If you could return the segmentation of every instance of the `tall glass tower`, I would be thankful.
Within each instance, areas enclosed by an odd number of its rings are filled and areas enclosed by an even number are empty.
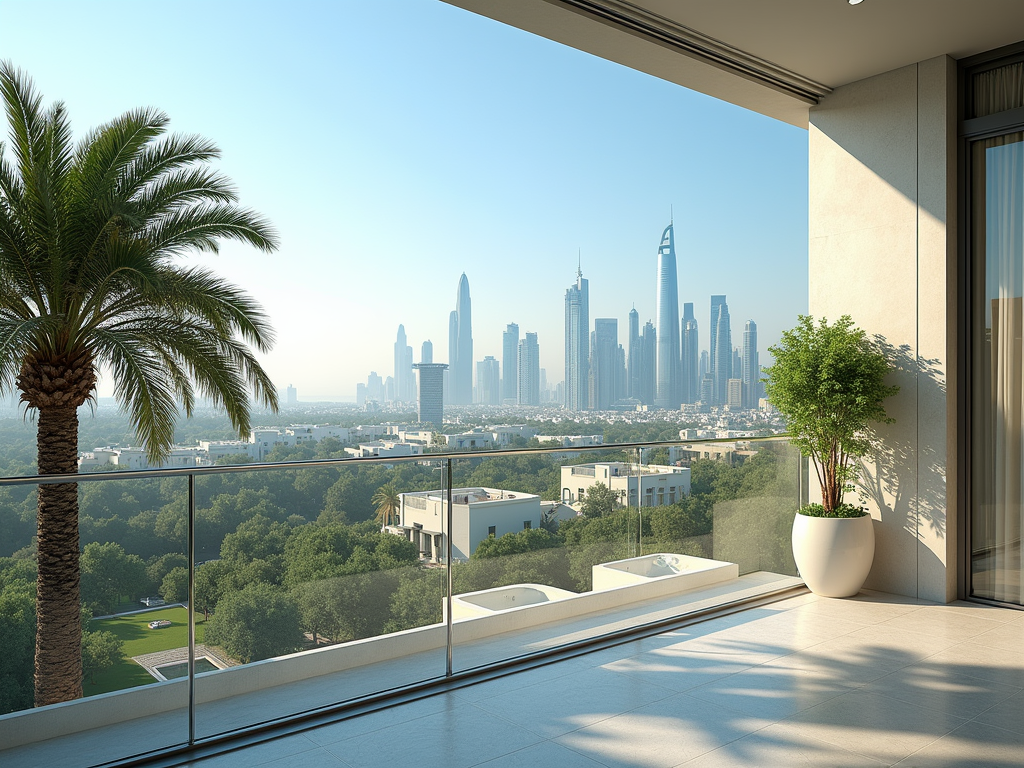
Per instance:
[[[664,231],[658,253],[657,320],[657,387],[655,405],[661,408],[678,409],[681,402],[679,382],[680,376],[680,328],[678,294],[678,285],[673,226],[672,222]]]
[[[399,324],[396,341],[394,347],[394,379],[395,399],[402,402],[413,402],[416,398],[416,382],[412,367],[413,361],[413,352],[412,347],[408,345],[404,325]]]
[[[501,390],[501,399],[515,401],[517,397],[518,374],[517,362],[519,339],[519,326],[515,323],[509,323],[503,333],[502,379]]]
[[[699,399],[699,387],[698,372],[699,350],[698,327],[693,311],[693,303],[684,303],[684,308],[682,322],[681,391],[681,402],[686,403],[692,403]]]
[[[640,365],[641,353],[641,343],[640,336],[639,315],[634,306],[628,316],[628,342],[627,365],[627,397],[640,400],[640,387],[641,369]]]
[[[757,407],[760,396],[761,385],[760,378],[760,370],[757,346],[757,326],[753,320],[748,320],[745,325],[743,336],[742,372],[744,407],[749,409]]]
[[[582,270],[578,267],[576,283],[567,288],[565,299],[565,408],[574,411],[586,410],[589,405],[589,293],[588,280],[582,278]]]
[[[728,393],[728,380],[733,377],[732,365],[733,361],[733,350],[731,338],[731,324],[728,306],[723,297],[723,301],[716,307],[718,312],[715,325],[715,335],[711,352],[711,370],[713,378],[713,403],[719,405],[726,404]]]
[[[471,303],[468,277],[463,273],[459,281],[456,308],[450,315],[449,334],[449,361],[450,365],[449,380],[451,391],[449,401],[453,404],[470,404],[473,400],[473,343],[471,327]]]

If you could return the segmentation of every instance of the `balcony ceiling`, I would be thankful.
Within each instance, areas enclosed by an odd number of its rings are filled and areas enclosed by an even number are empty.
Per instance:
[[[867,0],[853,7],[845,0],[509,0],[447,0],[469,10],[793,124],[806,126],[809,103],[836,87],[944,54],[958,59],[1013,43],[1024,37],[1024,1],[1007,0]],[[758,70],[771,73],[767,79],[758,75]]]

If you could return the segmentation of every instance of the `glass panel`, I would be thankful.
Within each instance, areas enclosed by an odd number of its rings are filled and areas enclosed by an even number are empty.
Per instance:
[[[668,617],[733,598],[739,592],[759,591],[790,583],[796,574],[790,544],[792,520],[799,505],[799,455],[783,440],[741,440],[725,442],[697,442],[639,450],[551,451],[524,456],[457,459],[454,476],[454,669],[465,670]]]
[[[1024,461],[1024,349],[1022,343],[1022,303],[1024,292],[1024,134],[1018,132],[971,144],[971,249],[974,293],[972,304],[973,351],[972,520],[972,593],[978,596],[1020,604],[1022,596],[1020,541],[1024,503],[1021,466]]]
[[[973,107],[970,117],[980,117],[1017,108],[1024,107],[1024,62],[1019,62],[975,74],[972,79]]]
[[[59,735],[36,733],[36,742],[2,752],[0,763],[7,765],[64,765],[72,752],[79,763],[91,765],[119,760],[188,742],[187,684],[160,676],[159,667],[168,660],[187,658],[187,611],[176,596],[161,598],[161,589],[170,571],[185,571],[184,542],[167,522],[167,510],[184,509],[186,478],[128,480],[123,472],[109,472],[105,481],[79,483],[80,593],[82,608],[83,699],[57,706],[66,707]],[[2,643],[0,698],[3,713],[32,708],[36,562],[33,526],[10,528],[11,538],[4,537],[0,563],[0,636]],[[34,519],[36,488],[24,486],[2,490],[5,519],[15,506],[20,520]],[[32,734],[38,721],[45,730],[47,719],[41,710],[32,710],[18,727],[23,733]],[[73,724],[81,723],[89,735],[76,731]]]
[[[204,476],[197,481],[197,539],[196,598],[197,654],[218,669],[196,676],[196,734],[199,739],[444,675],[446,652],[440,609],[445,570],[432,562],[432,542],[398,526],[398,492],[437,487],[439,478],[438,461],[424,459],[417,462],[269,470]],[[275,459],[336,458],[330,446],[305,445]]]

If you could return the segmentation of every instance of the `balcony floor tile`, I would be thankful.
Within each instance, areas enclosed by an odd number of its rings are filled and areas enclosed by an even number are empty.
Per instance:
[[[726,768],[734,766],[942,766],[1007,768],[1024,764],[1024,645],[1024,613],[964,603],[946,606],[877,593],[865,593],[852,600],[831,600],[805,595],[477,683],[194,762],[196,768],[245,768],[307,766],[366,768],[388,765],[447,768],[553,766],[561,768]],[[173,713],[0,752],[3,768],[55,765],[70,768],[101,762],[103,743],[152,743],[161,722],[175,734],[184,729],[184,713]],[[224,712],[204,725],[260,715],[260,705],[276,711],[275,694],[283,694],[291,707],[300,705],[303,684],[319,698],[334,693],[345,680],[341,675],[282,686],[223,702]],[[398,673],[382,662],[355,672],[361,685],[374,685],[374,672]],[[563,638],[579,628],[562,625]],[[542,642],[534,629],[529,642]]]

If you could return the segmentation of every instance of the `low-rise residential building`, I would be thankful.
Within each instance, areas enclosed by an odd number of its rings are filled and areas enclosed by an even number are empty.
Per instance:
[[[577,435],[573,436],[565,435],[537,435],[538,441],[543,445],[554,443],[568,448],[575,447],[583,447],[603,445],[604,441],[603,435]]]
[[[376,457],[392,457],[421,455],[423,451],[423,444],[405,442],[394,440],[381,440],[359,444],[354,447],[345,447],[345,451],[349,456],[357,458]]]
[[[452,489],[453,534],[452,539],[453,560],[467,560],[484,538],[501,536],[507,533],[540,527],[542,516],[540,497],[533,494],[482,487]],[[445,563],[447,544],[442,531],[445,527],[447,494],[441,490],[401,493],[399,523],[386,529],[393,533],[404,536],[416,544],[423,558],[434,563]]]
[[[510,445],[515,439],[520,438],[527,440],[531,439],[537,435],[537,430],[531,427],[524,425],[495,425],[487,428],[491,433],[493,441],[496,446],[502,447]]]
[[[598,462],[561,467],[561,501],[565,504],[579,504],[587,490],[595,484],[605,486],[617,493],[621,505],[632,506],[656,507],[675,503],[690,494],[690,469],[686,467],[618,462]]]
[[[707,459],[727,462],[731,467],[741,464],[757,452],[752,446],[750,441],[735,441],[733,442],[705,443],[686,444],[679,446],[673,446],[669,454],[684,464],[688,464],[697,459]]]
[[[454,450],[482,450],[489,449],[494,447],[494,441],[491,432],[480,432],[474,431],[460,434],[445,435],[445,441],[448,448]]]

